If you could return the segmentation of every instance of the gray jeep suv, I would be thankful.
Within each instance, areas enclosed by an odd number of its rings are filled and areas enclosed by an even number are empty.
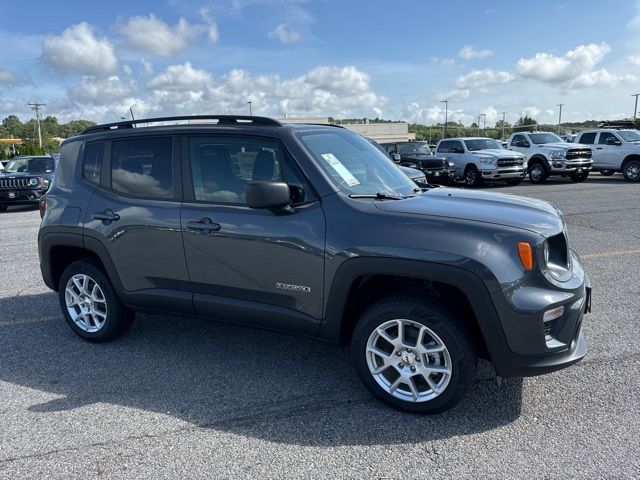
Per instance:
[[[361,136],[336,126],[286,125],[264,117],[197,116],[131,121],[93,127],[63,143],[56,177],[45,199],[38,246],[44,283],[58,292],[62,311],[71,330],[89,341],[100,342],[115,338],[129,327],[136,311],[161,312],[204,317],[314,337],[351,346],[354,366],[364,385],[378,398],[407,412],[434,413],[449,409],[462,399],[475,377],[477,357],[489,358],[499,376],[536,375],[561,369],[581,360],[586,353],[581,322],[590,305],[590,284],[577,255],[569,247],[561,213],[547,202],[505,195],[446,188],[418,188],[383,153]],[[183,123],[194,118],[209,123]],[[181,120],[177,125],[152,125]]]

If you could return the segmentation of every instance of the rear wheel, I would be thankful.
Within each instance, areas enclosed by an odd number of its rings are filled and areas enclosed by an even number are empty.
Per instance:
[[[640,181],[640,161],[636,160],[632,160],[625,164],[622,170],[625,180],[636,183]]]
[[[431,414],[442,412],[455,406],[465,395],[475,378],[477,359],[476,350],[460,318],[454,313],[419,296],[397,295],[381,300],[366,310],[356,325],[351,344],[353,358],[358,375],[366,387],[373,395],[396,408],[409,412]]]
[[[130,327],[133,319],[133,313],[122,304],[109,280],[98,264],[89,259],[74,262],[67,267],[61,277],[59,285],[59,301],[67,323],[76,334],[92,342],[104,342],[118,337]]]
[[[570,177],[572,181],[577,183],[582,182],[583,182],[588,178],[589,174],[589,172],[583,172],[579,173],[573,174]]]
[[[529,169],[529,176],[531,183],[538,184],[544,183],[547,179],[549,175],[544,165],[539,161],[534,161],[534,163],[530,164]]]
[[[599,171],[601,172],[599,173],[604,176],[610,176],[614,174],[615,172],[612,170],[605,170],[607,169]]]
[[[521,178],[513,178],[511,179],[507,179],[506,182],[508,185],[515,186],[520,184],[521,183],[523,179]]]
[[[471,165],[467,167],[464,176],[464,180],[467,186],[472,188],[476,188],[482,186],[483,180],[480,173],[475,165]]]

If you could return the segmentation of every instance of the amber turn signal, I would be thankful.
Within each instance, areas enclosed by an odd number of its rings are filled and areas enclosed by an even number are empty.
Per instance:
[[[526,242],[518,242],[518,254],[522,264],[525,269],[529,270],[533,269],[533,257],[532,248],[530,244]]]

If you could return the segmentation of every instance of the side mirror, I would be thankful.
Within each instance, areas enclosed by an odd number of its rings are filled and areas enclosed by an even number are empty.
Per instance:
[[[620,146],[621,144],[621,143],[618,139],[611,137],[607,137],[606,139],[606,143],[607,145],[611,145]]]
[[[392,159],[396,162],[400,162],[402,159],[401,155],[397,153],[392,153],[391,155]]]
[[[285,183],[280,181],[266,180],[255,180],[247,184],[245,188],[245,194],[247,205],[252,208],[262,208],[266,209],[273,208],[277,208],[285,209],[289,207],[290,199],[290,193],[289,186]]]

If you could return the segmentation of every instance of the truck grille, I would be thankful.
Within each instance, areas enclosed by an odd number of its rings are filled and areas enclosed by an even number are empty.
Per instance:
[[[582,158],[582,159],[586,158],[590,158],[592,157],[592,153],[591,149],[587,148],[582,148],[584,149],[571,149],[567,151],[566,155],[566,159],[568,160]]]
[[[497,166],[502,167],[507,166],[522,165],[524,161],[520,158],[499,158],[497,161]]]
[[[15,178],[13,179],[0,179],[0,189],[14,189],[25,188],[29,187],[29,178]]]
[[[421,159],[418,164],[421,170],[440,170],[448,168],[448,162],[444,159]]]

